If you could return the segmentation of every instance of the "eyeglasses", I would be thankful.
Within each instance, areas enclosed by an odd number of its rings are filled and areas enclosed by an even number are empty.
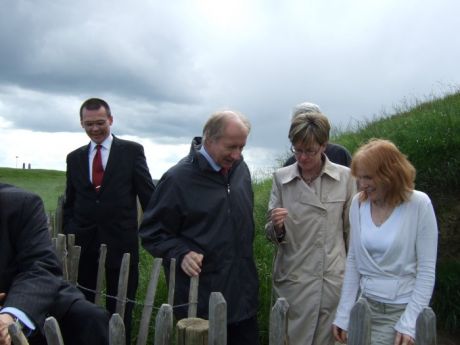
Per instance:
[[[99,120],[97,121],[88,121],[82,122],[83,127],[88,129],[94,126],[99,127],[97,128],[103,127],[107,124],[107,120]]]
[[[314,156],[320,151],[321,147],[321,146],[316,150],[306,150],[296,149],[295,147],[291,146],[291,152],[294,153],[295,156],[300,157],[301,155],[305,155],[307,157],[312,157]]]

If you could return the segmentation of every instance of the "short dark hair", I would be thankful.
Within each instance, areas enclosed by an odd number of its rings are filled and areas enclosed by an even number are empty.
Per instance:
[[[107,115],[107,116],[111,116],[111,111],[109,106],[107,102],[101,99],[97,98],[90,98],[83,102],[83,103],[80,108],[80,120],[82,120],[82,116],[83,112],[84,109],[91,110],[97,110],[101,108],[101,107],[105,108]]]

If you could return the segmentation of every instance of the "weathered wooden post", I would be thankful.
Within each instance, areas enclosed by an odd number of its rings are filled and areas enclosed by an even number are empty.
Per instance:
[[[177,340],[176,345],[208,345],[208,337],[209,321],[199,318],[187,318],[179,321],[176,327]]]
[[[126,340],[125,327],[121,316],[117,313],[116,313],[111,316],[109,323],[109,345],[126,345]]]
[[[285,298],[278,298],[276,302],[271,311],[270,318],[269,341],[269,345],[283,345],[288,344],[288,315],[289,305]]]
[[[67,240],[66,235],[60,233],[57,235],[56,242],[56,254],[60,263],[62,269],[63,275],[63,279],[68,280],[67,259]]]
[[[130,267],[130,253],[124,253],[121,264],[119,277],[117,295],[116,311],[123,319],[125,313],[128,282]]]
[[[103,306],[102,293],[102,291],[104,287],[105,271],[105,266],[107,250],[107,245],[105,244],[101,244],[100,248],[97,277],[96,288],[95,299],[94,303],[100,306]]]
[[[170,272],[169,276],[168,293],[168,304],[172,306],[174,305],[174,298],[175,286],[176,266],[176,259],[174,258],[170,260]]]
[[[64,343],[60,329],[60,328],[57,321],[53,316],[49,317],[45,320],[44,328],[46,340],[48,345],[64,345]]]
[[[371,314],[369,306],[366,300],[361,297],[355,304],[352,309],[350,313],[350,317],[348,333],[348,345],[366,345],[370,344],[371,338]]]
[[[57,232],[55,230],[55,223],[54,221],[55,217],[54,215],[50,210],[47,214],[47,222],[50,235],[51,238],[55,238],[57,236]]]
[[[220,292],[212,292],[210,296],[209,305],[209,326],[208,345],[227,345],[227,307],[226,302],[223,296]]]
[[[190,318],[196,318],[197,315],[198,297],[199,276],[194,276],[190,278],[189,301],[188,316]]]
[[[72,284],[76,286],[78,278],[78,274],[79,262],[81,251],[81,246],[75,246],[75,234],[67,234],[67,263],[68,281]]]
[[[416,331],[415,344],[420,345],[437,345],[436,326],[436,316],[432,309],[426,306],[419,315],[416,322]]]
[[[21,329],[21,326],[17,323],[19,322],[11,323],[8,327],[8,331],[14,345],[29,345],[29,343],[26,338]]]
[[[167,304],[162,304],[161,308],[157,314],[155,324],[155,336],[154,345],[170,345],[171,343],[173,324],[173,314],[172,307]]]
[[[78,277],[79,262],[81,251],[81,247],[79,246],[73,246],[68,259],[69,266],[68,275],[68,281],[75,286],[77,285]]]
[[[209,321],[196,317],[197,313],[198,299],[198,293],[199,277],[195,276],[190,278],[189,301],[188,318],[180,320],[177,324],[176,329],[177,341],[177,345],[204,345],[208,344],[208,337]]]
[[[161,258],[155,258],[153,264],[150,280],[148,286],[144,303],[144,307],[142,313],[139,329],[137,341],[137,345],[145,345],[147,342],[150,321],[155,298],[161,268],[162,260]]]
[[[58,198],[55,214],[54,230],[56,234],[62,233],[63,229],[63,206],[65,198],[64,195],[60,195]]]

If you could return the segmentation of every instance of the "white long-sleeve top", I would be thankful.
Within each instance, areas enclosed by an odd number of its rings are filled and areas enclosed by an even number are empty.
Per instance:
[[[389,303],[399,303],[403,299],[407,299],[407,307],[395,327],[396,331],[415,337],[415,326],[417,317],[424,307],[428,306],[432,294],[435,281],[435,271],[437,250],[438,230],[435,215],[430,199],[425,193],[418,191],[413,191],[408,201],[400,205],[400,230],[396,235],[391,246],[377,263],[368,252],[363,244],[361,235],[362,227],[360,212],[359,194],[355,195],[350,210],[350,221],[351,231],[350,248],[347,258],[345,275],[340,302],[338,307],[334,324],[343,329],[348,330],[350,312],[356,300],[358,292],[361,289],[361,294],[378,301]]]

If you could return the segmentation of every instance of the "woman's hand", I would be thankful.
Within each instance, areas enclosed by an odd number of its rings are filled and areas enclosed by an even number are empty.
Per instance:
[[[332,330],[334,337],[336,341],[341,343],[344,344],[347,342],[347,331],[346,331],[335,325],[332,325]]]
[[[395,341],[394,340],[394,345],[414,345],[415,343],[415,339],[410,336],[409,335],[398,332],[396,332]]]
[[[288,213],[287,209],[283,208],[274,208],[273,210],[272,208],[270,215],[270,219],[273,224],[276,231],[279,235],[283,230],[284,226],[284,222],[288,214]]]

